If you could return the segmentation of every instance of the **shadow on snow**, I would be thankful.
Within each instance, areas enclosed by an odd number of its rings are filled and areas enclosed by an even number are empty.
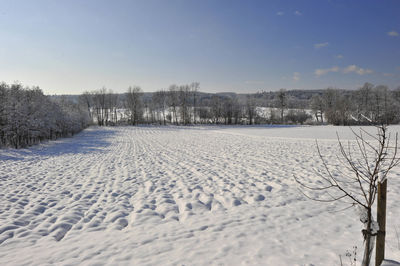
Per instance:
[[[16,161],[25,160],[29,157],[36,157],[61,156],[67,154],[86,154],[90,153],[101,152],[110,145],[109,139],[115,135],[117,131],[111,128],[89,128],[69,138],[64,138],[52,141],[46,141],[41,144],[27,148],[18,150],[14,149],[10,149],[0,150],[0,161],[8,161],[6,160]]]

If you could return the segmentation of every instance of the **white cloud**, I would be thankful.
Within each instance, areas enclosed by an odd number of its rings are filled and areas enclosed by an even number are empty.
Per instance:
[[[318,49],[324,47],[328,46],[330,44],[327,42],[323,42],[325,43],[318,43],[314,44],[314,48]]]
[[[245,84],[249,84],[256,85],[264,84],[264,81],[256,80],[249,80],[245,81]]]
[[[292,80],[296,82],[300,80],[300,73],[298,72],[294,72],[293,75],[292,79],[294,79]]]
[[[335,56],[335,58],[340,59],[342,59],[344,56],[340,54],[339,54]]]
[[[303,14],[299,11],[297,9],[294,13],[295,15],[300,16]]]
[[[340,68],[336,66],[330,68],[322,69],[316,69],[314,72],[314,73],[317,77],[328,74],[328,73],[333,72],[339,72],[339,71],[345,74],[351,73],[355,73],[359,75],[364,75],[373,73],[373,70],[369,69],[365,69],[357,66],[355,65],[350,65],[344,68]]]
[[[364,69],[359,67],[355,65],[349,65],[349,66],[343,69],[343,72],[347,74],[348,73],[354,72],[360,75],[371,74],[373,71],[370,69]]]
[[[399,36],[399,33],[396,31],[393,30],[389,32],[386,34],[393,37],[395,37]]]
[[[382,74],[386,77],[390,77],[395,75],[391,73],[390,73],[384,73]]]
[[[283,14],[285,13],[280,11],[275,14],[279,16],[285,15]]]
[[[330,72],[337,72],[339,71],[339,67],[335,66],[334,67],[325,69],[316,69],[314,73],[315,75],[319,77],[320,76],[327,74]]]

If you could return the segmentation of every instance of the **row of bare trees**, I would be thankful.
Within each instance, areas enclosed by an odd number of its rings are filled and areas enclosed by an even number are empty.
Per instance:
[[[177,125],[182,124],[186,125],[199,123],[199,119],[198,114],[199,114],[198,97],[199,83],[194,82],[189,85],[172,85],[166,90],[162,89],[153,93],[151,98],[147,98],[144,103],[146,118],[145,116],[146,122],[163,124],[172,123]]]
[[[73,135],[89,125],[90,120],[86,111],[81,109],[79,105],[71,102],[63,98],[56,100],[44,95],[42,91],[37,87],[27,88],[18,83],[9,85],[5,83],[0,83],[0,147],[9,147],[20,148],[35,144],[45,140]]]
[[[143,123],[164,125],[169,124],[181,125],[196,124],[240,124],[285,123],[302,124],[311,117],[304,109],[290,109],[288,112],[289,100],[285,90],[281,90],[274,99],[274,108],[262,108],[263,104],[254,94],[241,97],[233,93],[224,95],[212,94],[204,94],[200,97],[199,83],[194,82],[187,85],[172,85],[167,89],[162,89],[150,94],[143,93],[139,86],[129,87],[125,94],[116,94],[104,88],[100,90],[85,93],[80,96],[80,102],[88,111],[93,120],[100,126],[119,124],[126,124],[135,125]]]
[[[80,105],[86,109],[89,116],[92,120],[95,119],[100,127],[101,126],[115,125],[118,121],[118,116],[117,111],[119,104],[119,95],[114,93],[110,90],[105,89],[107,88],[103,88],[97,91],[89,92],[85,92],[79,97],[79,101]]]
[[[91,120],[99,126],[111,126],[122,123],[128,123],[132,125],[136,125],[143,122],[144,106],[142,98],[143,94],[140,87],[129,87],[126,93],[121,95],[114,92],[103,87],[102,89],[89,92],[85,92],[79,96],[79,105],[85,108]]]
[[[375,86],[369,83],[365,83],[362,87],[354,91],[347,91],[330,88],[326,89],[321,95],[317,94],[312,97],[310,102],[310,106],[317,121],[324,122],[324,116],[329,124],[340,125],[369,124],[391,124],[400,122],[400,88],[392,91],[385,86]]]
[[[200,124],[300,124],[307,122],[327,123],[337,125],[376,124],[391,124],[400,122],[400,89],[392,91],[385,86],[377,86],[367,83],[357,90],[353,91],[330,88],[313,92],[307,91],[287,91],[283,89],[276,92],[241,95],[233,93],[219,94],[207,94],[199,92],[199,83],[195,82],[187,85],[172,85],[167,89],[162,89],[152,93],[143,93],[140,87],[130,87],[125,94],[116,94],[104,88],[100,90],[85,93],[80,96],[80,102],[88,111],[92,119],[100,126],[114,125],[118,123],[135,125],[144,123],[151,124],[173,124],[177,125]]]

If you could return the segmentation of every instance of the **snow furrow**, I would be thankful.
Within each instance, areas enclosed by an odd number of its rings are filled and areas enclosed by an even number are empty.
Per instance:
[[[307,263],[322,264],[336,264],[338,255],[355,245],[362,245],[357,219],[346,213],[333,212],[340,206],[307,201],[298,191],[293,175],[313,181],[313,170],[322,171],[313,139],[275,138],[279,133],[263,128],[245,129],[206,128],[158,127],[118,127],[114,128],[91,128],[73,138],[44,144],[29,149],[0,151],[0,181],[0,264],[79,264],[188,264],[192,265],[217,264],[298,265]],[[322,152],[332,160],[332,164],[340,167],[335,157],[335,141],[328,139],[320,141]],[[399,214],[399,203],[390,200],[389,205],[394,214]],[[391,189],[400,189],[400,181],[391,185]],[[296,128],[278,129],[286,132]],[[321,236],[332,241],[323,242]],[[389,223],[396,224],[392,218]],[[397,169],[394,175],[400,175]]]

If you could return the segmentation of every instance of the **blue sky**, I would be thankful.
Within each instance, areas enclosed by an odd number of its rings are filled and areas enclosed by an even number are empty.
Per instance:
[[[275,1],[170,0],[116,1],[86,0],[76,1],[46,0],[24,1],[14,0],[6,1],[0,0],[0,80],[10,83],[18,80],[25,85],[38,85],[48,94],[73,94],[104,87],[123,93],[131,84],[141,86],[144,91],[154,91],[175,84],[185,84],[194,81],[200,82],[201,91],[214,92],[255,92],[260,90],[295,89],[320,89],[328,87],[355,89],[365,82],[388,85],[391,89],[400,86],[400,0],[371,1],[367,0],[338,1],[318,0]]]

